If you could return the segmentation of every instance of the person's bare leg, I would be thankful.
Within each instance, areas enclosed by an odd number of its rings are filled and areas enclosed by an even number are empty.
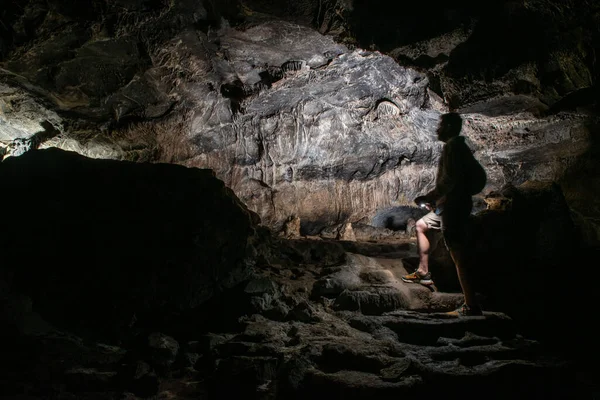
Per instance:
[[[469,265],[467,260],[463,251],[456,249],[449,249],[451,257],[454,262],[456,269],[459,281],[464,295],[465,303],[468,307],[473,308],[479,308],[473,289],[471,285],[470,278],[468,274]]]
[[[419,275],[423,276],[429,272],[429,254],[431,245],[429,240],[426,234],[429,229],[427,225],[423,220],[424,219],[419,219],[416,223],[416,228],[417,246],[419,258],[419,265],[417,270]]]

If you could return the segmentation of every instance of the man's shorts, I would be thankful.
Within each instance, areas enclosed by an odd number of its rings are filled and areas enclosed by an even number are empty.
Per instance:
[[[432,211],[422,217],[422,219],[425,223],[429,229],[441,230],[442,226],[442,220],[441,215],[438,215],[434,212]]]

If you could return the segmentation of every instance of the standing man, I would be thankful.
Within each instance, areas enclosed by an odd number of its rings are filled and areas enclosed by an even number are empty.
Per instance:
[[[402,277],[402,281],[428,285],[433,284],[428,267],[429,241],[425,234],[430,229],[442,229],[445,243],[455,264],[459,280],[464,296],[465,301],[464,305],[449,314],[460,316],[473,316],[482,315],[482,311],[476,301],[469,274],[470,262],[471,258],[468,253],[468,230],[469,218],[472,208],[472,196],[482,190],[486,180],[485,173],[460,134],[462,127],[462,117],[457,113],[447,113],[442,116],[437,132],[438,139],[445,143],[439,162],[435,189],[424,196],[418,197],[415,201],[432,211],[417,222],[417,243],[420,261],[418,269],[413,273]]]

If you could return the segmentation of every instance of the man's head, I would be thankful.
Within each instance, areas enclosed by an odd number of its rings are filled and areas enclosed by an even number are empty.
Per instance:
[[[437,131],[438,139],[444,142],[446,142],[453,137],[458,136],[462,128],[462,120],[461,116],[457,113],[447,113],[442,115]]]

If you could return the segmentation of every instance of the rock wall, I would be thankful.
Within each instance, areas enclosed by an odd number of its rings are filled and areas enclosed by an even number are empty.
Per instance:
[[[91,157],[173,163],[212,169],[262,219],[262,223],[278,231],[291,216],[300,216],[303,234],[316,234],[325,227],[348,222],[370,224],[382,210],[411,204],[412,198],[431,188],[441,145],[433,136],[440,114],[454,108],[465,116],[464,134],[489,174],[488,191],[509,182],[519,184],[529,179],[546,179],[560,182],[570,203],[586,222],[597,218],[597,201],[589,208],[577,199],[583,196],[597,198],[597,190],[586,186],[597,167],[591,156],[598,125],[594,94],[597,73],[592,59],[598,45],[593,32],[597,9],[592,4],[584,16],[571,2],[557,5],[550,1],[497,3],[492,14],[466,1],[433,9],[425,15],[412,5],[399,11],[383,0],[367,11],[365,2],[275,2],[268,7],[260,2],[174,2],[91,2],[90,12],[70,12],[66,1],[47,4],[28,2],[22,8],[10,7],[3,18],[3,45],[0,75],[4,96],[1,101],[0,130],[6,154],[17,155],[29,149],[55,147],[76,151]],[[541,18],[549,17],[550,28],[542,31]],[[557,40],[561,31],[569,32],[566,40]],[[471,63],[468,54],[477,54],[477,62]],[[590,26],[591,34],[577,29]],[[503,32],[503,39],[495,39],[496,32]]]

